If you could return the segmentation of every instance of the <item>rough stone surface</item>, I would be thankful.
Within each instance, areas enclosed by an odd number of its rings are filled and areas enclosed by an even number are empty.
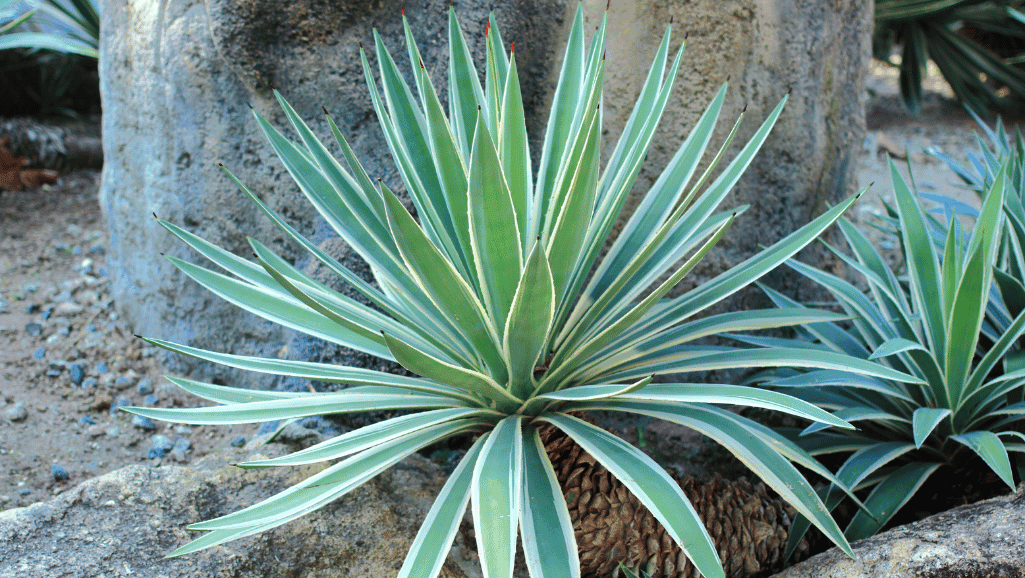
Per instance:
[[[314,0],[283,4],[272,0],[226,0],[169,2],[102,0],[101,91],[104,105],[105,163],[101,199],[111,232],[111,278],[116,301],[139,334],[240,354],[286,354],[306,358],[335,357],[337,349],[302,341],[291,343],[281,329],[247,315],[188,280],[159,254],[193,259],[191,252],[149,217],[152,212],[241,255],[252,254],[245,237],[249,234],[293,260],[302,256],[220,171],[220,162],[296,227],[363,275],[370,273],[315,215],[270,148],[249,111],[251,106],[280,128],[287,124],[271,91],[276,87],[329,145],[332,136],[320,108],[326,106],[372,177],[379,177],[396,190],[402,189],[374,115],[359,59],[359,41],[370,48],[368,55],[376,69],[371,30],[375,25],[403,70],[407,67],[399,2],[329,2]],[[566,9],[564,1],[508,0],[490,3],[460,3],[458,15],[474,54],[483,61],[483,26],[493,5],[507,43],[516,41],[531,126],[537,130],[548,71],[552,70]],[[404,2],[404,10],[417,37],[425,65],[438,83],[447,70],[447,3],[430,0]],[[207,379],[222,377],[226,371],[177,358],[178,370]],[[344,361],[368,367],[374,361],[357,355]],[[246,378],[257,385],[258,375]]]
[[[235,511],[269,497],[326,466],[245,471],[226,464],[253,457],[253,444],[244,449],[205,458],[190,468],[130,466],[85,482],[46,502],[0,512],[0,578],[124,578],[187,578],[273,576],[301,578],[357,578],[395,575],[445,477],[435,465],[416,454],[354,491],[315,512],[276,529],[179,558],[165,559],[166,554],[201,534],[185,530],[186,525]],[[456,547],[443,568],[442,577],[459,578],[480,576],[476,554],[465,546],[474,542],[466,527],[456,537]],[[283,453],[276,444],[258,450],[267,457]]]
[[[290,259],[303,259],[220,172],[216,164],[223,163],[296,227],[362,274],[367,268],[317,219],[265,142],[249,112],[250,105],[278,126],[285,124],[270,88],[277,87],[319,135],[330,138],[319,107],[328,107],[371,175],[401,189],[375,118],[359,64],[357,42],[372,46],[371,26],[376,25],[402,68],[407,67],[397,3],[360,1],[335,3],[312,0],[284,5],[268,0],[189,0],[178,3],[104,0],[101,70],[106,158],[101,198],[111,231],[111,277],[117,302],[138,333],[233,353],[273,355],[383,368],[378,361],[291,334],[243,313],[184,278],[157,254],[191,258],[190,252],[147,216],[153,212],[241,255],[251,254],[244,236],[252,235]],[[732,75],[733,84],[714,149],[744,106],[749,114],[736,142],[748,138],[788,89],[793,91],[788,108],[729,205],[751,204],[722,244],[686,282],[698,284],[786,234],[852,191],[855,155],[864,135],[863,95],[871,22],[871,0],[651,0],[614,3],[610,19],[604,113],[606,142],[613,143],[630,112],[667,22],[675,15],[676,45],[688,31],[688,47],[672,98],[638,183],[639,190],[651,184],[722,82]],[[488,3],[459,3],[457,13],[479,63],[486,10],[493,6],[507,44],[515,42],[536,154],[576,3],[565,0],[505,0]],[[404,3],[427,68],[437,81],[443,79],[447,65],[446,6],[442,1],[424,0]],[[176,369],[201,378],[235,382],[225,369],[176,358]],[[599,23],[605,0],[585,1],[588,29]],[[249,384],[296,388],[305,384],[276,383],[250,375]],[[305,260],[299,263],[317,277],[333,278]],[[775,284],[787,290],[787,279]]]
[[[853,544],[855,559],[851,559],[835,548],[804,561],[772,578],[1018,578],[1025,576],[1025,486],[1019,486],[1017,493],[946,511],[916,523],[906,525]]]
[[[733,145],[736,153],[788,91],[792,94],[772,133],[723,207],[750,205],[750,209],[738,217],[726,237],[684,281],[683,287],[696,286],[747,258],[761,246],[770,245],[854,192],[858,153],[865,136],[864,105],[866,72],[869,66],[873,3],[869,0],[650,0],[643,2],[614,2],[610,17],[604,112],[607,142],[617,139],[647,74],[653,52],[672,17],[675,43],[689,35],[679,77],[634,192],[648,189],[723,83],[730,77],[730,89],[710,149],[716,150],[745,106],[747,113]],[[805,289],[781,270],[768,282],[787,293],[800,296]],[[585,4],[589,20],[597,25],[606,2],[589,0]],[[731,305],[735,308],[752,305],[750,295]]]

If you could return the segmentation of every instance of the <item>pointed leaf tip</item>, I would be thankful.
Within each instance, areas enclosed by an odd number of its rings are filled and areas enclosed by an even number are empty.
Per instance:
[[[684,40],[686,43],[686,41],[689,37],[689,31],[687,31],[684,36]]]
[[[152,212],[153,217],[157,220],[159,220],[159,218],[155,212]]]
[[[674,18],[675,17],[671,15],[669,19],[669,23],[670,25],[673,24]]]
[[[322,105],[322,110],[325,115],[329,115],[329,113],[325,106]]]

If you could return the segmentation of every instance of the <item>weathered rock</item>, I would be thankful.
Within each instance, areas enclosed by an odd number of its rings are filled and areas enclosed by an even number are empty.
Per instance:
[[[217,577],[288,576],[316,578],[394,576],[444,479],[438,467],[416,454],[358,489],[314,513],[270,531],[179,558],[165,559],[167,553],[201,534],[185,530],[186,525],[225,514],[256,503],[318,471],[326,466],[245,470],[226,466],[226,462],[250,457],[251,449],[204,458],[192,468],[130,466],[85,482],[51,500],[0,513],[0,578],[97,578]],[[466,547],[468,534],[458,533],[455,547],[441,575],[454,578],[480,575],[476,554]],[[267,457],[283,453],[275,444],[263,450]]]
[[[357,41],[372,46],[370,28],[375,24],[402,67],[406,68],[398,3],[357,1],[281,3],[270,0],[194,0],[156,5],[143,0],[103,0],[100,72],[104,107],[105,164],[101,198],[111,231],[111,279],[119,307],[138,333],[239,354],[279,354],[372,367],[379,362],[314,340],[290,340],[281,330],[245,314],[188,281],[157,254],[188,257],[190,252],[146,216],[153,212],[237,253],[250,254],[245,235],[253,235],[291,259],[301,257],[216,168],[222,162],[276,210],[342,262],[366,275],[367,267],[317,219],[271,151],[249,112],[250,105],[279,127],[285,124],[270,90],[276,86],[319,135],[330,138],[319,107],[328,107],[370,174],[395,188],[400,182],[374,117],[359,63]],[[749,255],[760,244],[772,243],[851,191],[855,156],[863,136],[863,81],[871,23],[871,0],[652,0],[614,3],[610,21],[604,114],[609,142],[622,130],[666,23],[675,15],[677,30],[690,32],[689,47],[676,88],[638,186],[650,185],[721,83],[731,74],[735,88],[724,109],[722,135],[745,105],[749,116],[739,138],[748,137],[787,91],[794,90],[788,108],[730,205],[752,204],[701,270],[692,273],[688,282],[699,283]],[[500,0],[488,3],[460,3],[457,13],[479,63],[487,9],[493,7],[507,44],[515,43],[535,155],[560,65],[562,48],[576,3],[563,0]],[[404,3],[428,71],[440,82],[447,65],[446,4],[431,0]],[[180,359],[177,368],[209,380],[228,371]],[[606,1],[587,0],[589,26],[597,23]],[[308,263],[303,266],[319,279],[326,274]]]
[[[851,559],[835,548],[804,561],[772,578],[926,578],[1020,578],[1025,575],[1025,485],[1021,485],[1016,493],[947,511],[918,522],[900,527],[852,544],[856,559]]]
[[[119,307],[140,334],[241,354],[287,354],[304,358],[347,356],[346,363],[368,366],[376,362],[368,357],[289,341],[282,329],[246,314],[189,281],[159,254],[192,258],[186,247],[147,216],[153,212],[241,255],[252,253],[245,237],[250,234],[293,260],[301,254],[217,168],[221,162],[296,227],[356,271],[369,276],[369,269],[342,244],[303,197],[275,155],[252,117],[250,106],[283,129],[287,124],[271,91],[276,87],[327,144],[333,139],[320,107],[326,106],[370,174],[402,189],[373,113],[359,58],[359,41],[372,48],[374,25],[399,61],[406,59],[399,3],[358,1],[284,3],[268,0],[193,0],[157,5],[145,0],[102,0],[101,90],[104,102],[105,164],[101,200],[112,235],[109,258],[112,287]],[[461,3],[457,12],[476,56],[484,53],[483,27],[491,6],[517,48],[532,128],[539,126],[547,72],[553,68],[566,1],[508,0],[492,3]],[[405,2],[404,9],[417,36],[425,64],[439,81],[447,66],[448,4],[432,0]],[[230,371],[181,358],[176,368],[210,380]],[[268,386],[267,377],[248,376],[250,383]],[[368,56],[376,68],[376,57],[371,49]]]
[[[738,217],[723,240],[682,283],[682,287],[697,286],[788,234],[854,192],[857,157],[864,138],[865,75],[869,65],[873,4],[871,0],[652,0],[641,2],[613,2],[609,22],[604,121],[610,139],[618,137],[650,66],[651,54],[671,17],[679,40],[685,31],[689,37],[679,74],[660,129],[637,182],[645,188],[652,184],[723,82],[730,78],[730,88],[711,149],[716,150],[742,109],[748,111],[727,160],[732,157],[789,90],[790,98],[772,133],[723,207],[750,204],[749,210]],[[793,296],[806,297],[808,286],[782,267],[762,280]],[[764,299],[753,291],[730,302],[730,308],[745,308]],[[598,23],[605,0],[589,0],[585,3],[592,22]],[[821,254],[805,256],[817,261]]]

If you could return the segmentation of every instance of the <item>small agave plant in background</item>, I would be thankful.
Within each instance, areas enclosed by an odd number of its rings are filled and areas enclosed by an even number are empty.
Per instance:
[[[174,379],[184,390],[223,405],[194,409],[130,408],[131,412],[157,419],[194,424],[250,423],[350,412],[403,410],[409,413],[350,432],[285,457],[239,464],[243,467],[286,466],[341,459],[320,473],[245,510],[190,526],[208,533],[171,554],[181,555],[272,528],[323,506],[424,447],[460,435],[473,440],[427,516],[398,575],[436,577],[470,502],[485,577],[511,577],[519,535],[532,577],[579,576],[578,551],[564,498],[537,431],[548,424],[566,433],[634,492],[706,577],[724,575],[711,540],[681,488],[650,458],[624,441],[570,414],[594,409],[633,412],[685,424],[719,441],[844,550],[851,550],[815,492],[791,462],[836,479],[798,446],[718,405],[764,406],[841,428],[851,426],[807,402],[767,390],[729,385],[651,383],[655,374],[773,365],[860,369],[879,379],[916,380],[889,368],[836,353],[788,349],[724,351],[691,342],[719,332],[838,320],[842,315],[796,308],[737,312],[694,318],[782,263],[828,228],[856,198],[852,197],[742,264],[678,298],[665,297],[723,235],[737,214],[716,209],[753,157],[783,108],[781,103],[730,163],[712,179],[710,168],[693,181],[724,101],[724,85],[602,259],[600,255],[634,182],[670,93],[683,49],[666,69],[671,38],[667,31],[632,113],[604,169],[599,168],[605,18],[587,46],[581,8],[577,10],[537,169],[531,163],[514,53],[507,54],[493,18],[488,32],[485,83],[481,84],[453,11],[450,15],[449,103],[444,110],[406,23],[406,41],[418,98],[406,83],[381,39],[375,34],[381,90],[364,53],[362,59],[372,99],[388,145],[420,220],[416,221],[386,184],[367,175],[332,122],[345,163],[337,161],[284,100],[278,98],[300,141],[292,142],[257,114],[256,119],[297,184],[339,235],[371,265],[376,285],[361,279],[291,228],[232,176],[238,186],[293,239],[359,291],[374,307],[363,306],[313,280],[252,239],[255,262],[237,257],[168,222],[162,225],[230,276],[172,258],[189,277],[240,307],[290,328],[401,364],[415,377],[309,362],[236,356],[148,339],[172,351],[242,369],[344,384],[349,388],[327,393],[262,392]]]
[[[944,223],[923,212],[913,193],[891,162],[898,230],[907,277],[898,277],[864,235],[848,221],[839,221],[852,256],[835,250],[867,283],[867,293],[840,278],[796,261],[790,266],[828,290],[851,319],[849,324],[813,323],[804,325],[793,345],[816,351],[841,352],[922,378],[919,385],[831,370],[777,370],[753,379],[775,390],[788,392],[858,426],[857,430],[834,431],[813,423],[806,430],[782,431],[812,455],[847,455],[835,476],[850,489],[868,491],[863,505],[846,526],[845,536],[852,541],[874,535],[942,466],[962,464],[974,455],[1013,491],[1014,474],[1008,452],[1025,454],[1025,371],[1003,363],[1025,333],[1025,311],[1009,314],[993,281],[1004,234],[1003,204],[1009,187],[1007,162],[992,175],[970,235],[949,212]],[[799,519],[790,532],[790,548],[794,547],[809,525]],[[825,504],[833,510],[845,497],[835,489],[825,491]],[[790,309],[798,304],[766,288],[777,305]],[[762,340],[737,336],[755,344]]]

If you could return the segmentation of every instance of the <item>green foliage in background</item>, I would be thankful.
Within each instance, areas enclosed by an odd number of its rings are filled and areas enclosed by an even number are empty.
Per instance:
[[[895,43],[901,45],[900,86],[904,102],[909,111],[916,114],[920,111],[922,96],[922,79],[927,62],[933,60],[957,97],[973,110],[981,113],[993,107],[1025,102],[1025,17],[1022,0],[875,0],[873,51],[876,58],[888,62]]]
[[[724,85],[601,259],[601,255],[635,180],[675,81],[683,47],[670,62],[668,30],[618,143],[600,168],[605,19],[587,44],[581,8],[577,8],[537,167],[531,164],[515,55],[507,53],[493,18],[486,36],[487,59],[483,85],[452,10],[446,112],[404,20],[412,89],[375,31],[379,86],[366,53],[360,53],[377,116],[418,221],[387,184],[368,176],[329,117],[343,161],[336,160],[283,98],[278,99],[298,140],[291,140],[256,113],[256,120],[303,193],[338,234],[371,266],[376,283],[366,282],[298,233],[231,175],[236,184],[289,236],[373,303],[369,308],[318,283],[252,239],[255,260],[242,259],[166,221],[162,225],[228,275],[171,257],[171,261],[196,282],[245,310],[324,340],[402,364],[415,377],[318,363],[237,356],[149,339],[165,349],[233,367],[352,386],[334,393],[260,392],[172,378],[181,388],[222,405],[195,409],[131,408],[136,415],[195,424],[252,423],[349,412],[404,410],[410,413],[350,432],[289,456],[246,463],[242,467],[285,466],[340,459],[322,472],[250,508],[191,526],[209,533],[172,553],[177,556],[272,528],[321,507],[426,446],[460,435],[473,441],[429,513],[398,575],[431,577],[438,574],[469,502],[485,577],[511,577],[519,535],[532,577],[579,576],[577,551],[566,503],[537,432],[546,423],[561,429],[625,484],[655,516],[705,576],[723,576],[717,553],[699,517],[675,481],[643,452],[570,413],[594,410],[623,411],[673,421],[703,432],[727,448],[844,550],[851,550],[817,495],[791,461],[832,480],[830,473],[797,445],[719,405],[770,408],[844,429],[850,425],[804,401],[755,387],[651,382],[659,374],[774,365],[858,370],[875,379],[916,382],[918,378],[843,353],[783,347],[767,350],[700,345],[697,340],[715,333],[837,321],[842,315],[796,307],[701,315],[788,259],[832,224],[857,197],[852,197],[762,252],[677,298],[666,296],[723,236],[738,213],[717,209],[763,143],[783,108],[780,104],[726,166],[718,166],[737,129],[736,125],[704,173],[698,171],[726,96]]]
[[[779,371],[754,378],[773,390],[788,392],[856,425],[858,430],[833,430],[814,424],[803,431],[783,431],[812,455],[847,455],[835,477],[853,490],[871,490],[844,532],[851,541],[875,534],[942,465],[962,463],[967,456],[976,455],[1013,490],[1014,476],[1008,452],[1025,452],[1022,420],[1025,416],[1025,372],[1002,364],[1025,331],[1025,312],[1009,315],[993,282],[1003,240],[1005,191],[1011,191],[1007,163],[997,167],[970,235],[951,211],[941,221],[923,212],[914,194],[891,162],[900,246],[906,269],[900,278],[858,228],[841,219],[840,226],[852,254],[832,249],[866,284],[867,292],[843,279],[793,260],[791,267],[828,290],[851,319],[848,323],[806,323],[789,346],[816,351],[841,352],[922,378],[922,386],[839,371]],[[835,508],[845,497],[833,488],[823,492],[826,507]],[[766,288],[774,302],[787,309],[798,305],[791,300]],[[808,525],[800,519],[790,537],[793,548]],[[1001,312],[1005,319],[999,325],[992,322],[993,312]],[[741,338],[764,346],[764,340]]]
[[[99,57],[99,17],[97,0],[46,0],[42,2],[30,3],[23,0],[0,0],[0,14],[11,14],[0,27],[0,50],[19,48],[45,50],[79,55],[94,59]]]
[[[99,37],[99,20],[97,0],[48,0],[40,2],[27,2],[23,0],[0,0],[0,86],[4,86],[4,98],[0,99],[0,116],[47,116],[57,114],[70,116],[99,111],[99,80],[97,72]]]

